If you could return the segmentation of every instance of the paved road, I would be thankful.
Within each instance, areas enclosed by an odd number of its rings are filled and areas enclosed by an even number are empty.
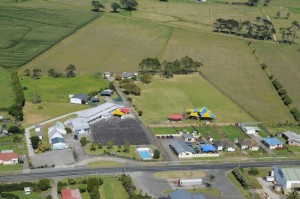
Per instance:
[[[177,165],[170,165],[156,166],[158,165],[151,166],[135,165],[126,167],[126,172],[156,172],[174,170],[192,170],[207,169],[205,170],[214,169],[223,169],[228,170],[238,166],[247,168],[252,167],[270,167],[274,165],[300,165],[300,161],[275,161],[271,162],[258,162],[236,163],[229,163],[211,164]],[[123,167],[107,168],[97,168],[75,167],[69,167],[64,169],[39,169],[33,170],[29,173],[22,174],[18,174],[6,176],[0,176],[2,182],[9,181],[21,181],[38,179],[42,177],[58,177],[69,176],[88,175],[97,173],[100,174],[105,174],[122,173],[124,168]]]

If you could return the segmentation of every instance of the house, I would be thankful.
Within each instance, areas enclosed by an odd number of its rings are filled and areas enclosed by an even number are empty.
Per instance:
[[[259,146],[254,140],[250,139],[239,139],[237,144],[242,150],[249,149],[251,151],[257,151],[259,150]]]
[[[18,164],[19,155],[13,152],[13,150],[2,150],[0,154],[0,164],[7,165],[9,165]]]
[[[122,72],[124,73],[120,73],[122,74],[120,75],[122,79],[130,79],[137,75],[138,74],[126,72]]]
[[[216,153],[217,151],[215,147],[213,145],[209,144],[200,144],[202,154],[203,153]]]
[[[72,95],[68,96],[70,97],[70,103],[79,104],[86,104],[90,98],[88,95],[82,94],[74,94],[76,95]]]
[[[110,89],[106,89],[106,90],[101,91],[100,95],[103,96],[111,96],[112,95],[114,91]]]
[[[260,131],[260,128],[251,126],[241,126],[242,130],[248,135],[254,134]]]
[[[214,142],[214,145],[218,151],[223,150],[225,150],[229,152],[235,151],[235,149],[236,147],[234,143],[227,139],[221,139],[223,140],[218,140]]]
[[[50,142],[52,145],[52,149],[55,150],[59,150],[68,148],[68,146],[65,141],[63,137],[55,137],[51,139]]]
[[[274,176],[274,178],[277,183],[277,185],[281,186],[283,192],[286,193],[290,192],[292,188],[299,189],[300,187],[300,167],[296,167],[278,166],[273,166]]]
[[[283,142],[276,138],[263,138],[263,142],[262,140],[263,144],[265,144],[268,148],[273,149],[279,149],[283,148]]]
[[[286,140],[287,144],[293,146],[300,146],[300,135],[294,132],[290,131],[287,131],[282,133],[282,137]]]
[[[35,127],[35,131],[37,132],[41,131],[41,125],[40,124],[36,124]]]
[[[194,136],[192,135],[194,134],[183,134],[182,137],[186,142],[194,142],[195,140]]]
[[[205,199],[206,197],[202,194],[196,194],[190,193],[183,189],[178,189],[178,190],[171,192],[168,198],[171,199]]]
[[[104,72],[103,76],[105,77],[103,78],[109,78],[111,76],[110,72]]]
[[[82,199],[81,194],[79,190],[80,189],[62,189],[61,191],[62,199]]]
[[[48,128],[48,133],[52,131],[55,131],[63,135],[66,135],[66,132],[64,124],[58,121],[57,121],[54,126]]]
[[[197,152],[192,148],[193,147],[187,145],[185,142],[176,140],[172,142],[170,146],[169,144],[170,147],[176,154],[179,158],[186,158],[193,157],[191,156]]]

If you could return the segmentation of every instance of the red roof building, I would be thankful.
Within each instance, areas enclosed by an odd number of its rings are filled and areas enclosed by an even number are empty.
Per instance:
[[[183,119],[184,118],[183,115],[178,114],[174,114],[169,116],[169,120],[175,121],[179,121]]]
[[[81,194],[79,190],[80,189],[62,189],[61,191],[62,199],[82,199]]]
[[[4,152],[0,153],[0,164],[16,164],[18,163],[19,155],[15,153],[2,153]]]
[[[122,108],[124,107],[118,109],[120,110],[120,111],[126,114],[130,113],[130,110],[126,108]]]

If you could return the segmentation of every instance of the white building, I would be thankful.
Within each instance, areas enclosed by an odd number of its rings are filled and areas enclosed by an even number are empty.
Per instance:
[[[74,94],[76,95],[70,95],[69,97],[70,99],[70,103],[79,104],[86,104],[88,101],[90,97],[88,95],[82,94]]]
[[[48,133],[53,132],[51,131],[55,131],[63,135],[66,135],[66,132],[64,124],[58,121],[57,121],[54,126],[48,128]]]
[[[170,148],[177,154],[179,158],[191,158],[193,154],[197,153],[196,152],[192,147],[188,146],[185,142],[182,141],[178,141],[176,140],[171,143]]]
[[[274,176],[275,180],[277,183],[277,184],[281,186],[281,187],[285,194],[286,193],[290,192],[292,188],[300,188],[300,167],[289,167],[277,166],[273,166]]]
[[[254,134],[260,131],[260,128],[251,126],[242,126],[242,129],[246,134],[251,135],[249,134]]]

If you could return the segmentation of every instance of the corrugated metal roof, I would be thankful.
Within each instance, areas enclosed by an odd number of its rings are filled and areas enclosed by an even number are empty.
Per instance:
[[[192,153],[196,153],[194,149],[186,144],[185,142],[176,140],[172,142],[171,145],[177,152],[178,153],[186,152],[187,151]]]
[[[263,138],[263,141],[267,143],[269,146],[282,145],[283,143],[283,142],[276,138]]]
[[[56,138],[52,138],[51,141],[52,144],[62,143],[66,143],[64,139],[65,138],[58,137],[54,137]]]
[[[79,116],[80,117],[88,118],[99,113],[118,108],[122,107],[124,107],[110,102],[106,102],[106,103],[100,105],[94,108],[88,109],[87,110],[80,113]]]
[[[281,167],[281,169],[284,175],[288,181],[300,181],[300,168],[298,167]]]

